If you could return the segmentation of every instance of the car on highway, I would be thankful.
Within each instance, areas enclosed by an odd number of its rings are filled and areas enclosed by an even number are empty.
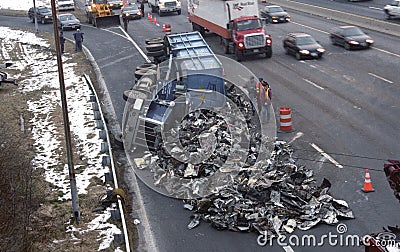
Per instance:
[[[281,6],[275,5],[268,5],[270,6],[265,6],[260,12],[260,16],[261,18],[265,18],[268,23],[281,23],[290,22],[290,16]]]
[[[123,6],[121,10],[121,15],[123,18],[127,18],[129,20],[137,19],[141,19],[142,15],[141,11],[138,6],[134,3],[131,3],[127,6]]]
[[[36,7],[37,19],[37,21],[43,24],[53,22],[52,13],[51,9],[47,8],[49,7],[42,6],[38,6],[40,7]],[[33,23],[35,19],[34,20],[35,15],[35,11],[34,7],[31,7],[28,11],[28,16],[31,22]]]
[[[70,13],[66,13],[64,14],[59,14],[57,15],[58,27],[60,30],[73,29],[80,29],[81,25],[80,21],[72,14]]]
[[[333,28],[329,35],[331,40],[332,44],[336,45],[340,45],[344,47],[346,50],[357,49],[361,49],[368,48],[372,45],[374,44],[374,40],[369,36],[366,34],[359,28],[355,26],[341,26]]]
[[[321,58],[325,51],[325,50],[311,35],[304,33],[299,32],[295,33],[290,33],[285,36],[283,40],[283,46],[287,54],[295,55],[296,59],[299,60],[308,58],[309,59]]]

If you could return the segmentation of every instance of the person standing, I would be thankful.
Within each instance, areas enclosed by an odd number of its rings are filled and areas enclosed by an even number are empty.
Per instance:
[[[80,29],[77,29],[75,33],[72,35],[74,35],[75,43],[75,52],[80,51],[82,51],[82,44],[84,39],[83,34],[85,34],[81,32]]]
[[[143,18],[145,16],[144,11],[145,7],[144,4],[144,0],[142,0],[141,3],[140,8],[142,16]]]
[[[256,84],[257,104],[258,111],[261,115],[263,121],[264,121],[266,116],[267,121],[271,120],[270,119],[270,108],[272,101],[272,92],[270,86],[263,78],[259,78],[259,82]]]
[[[65,39],[63,34],[63,30],[62,32],[61,30],[59,38],[60,42],[61,51],[62,55],[64,53],[64,49]]]
[[[127,33],[128,25],[129,21],[127,16],[124,15],[123,18],[124,29]]]

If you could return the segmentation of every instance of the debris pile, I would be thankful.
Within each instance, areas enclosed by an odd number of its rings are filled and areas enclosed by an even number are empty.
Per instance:
[[[195,212],[187,228],[192,229],[199,225],[201,221],[209,222],[215,228],[219,230],[228,230],[244,232],[258,232],[264,234],[278,235],[286,232],[291,233],[297,228],[301,230],[307,230],[322,222],[329,224],[338,223],[338,218],[354,218],[353,214],[346,201],[334,199],[328,192],[332,184],[325,178],[320,186],[316,186],[312,171],[296,165],[292,156],[293,152],[289,145],[282,141],[277,141],[270,159],[258,162],[253,167],[242,168],[238,175],[234,178],[233,182],[221,188],[213,194],[199,199],[184,200],[184,208]]]

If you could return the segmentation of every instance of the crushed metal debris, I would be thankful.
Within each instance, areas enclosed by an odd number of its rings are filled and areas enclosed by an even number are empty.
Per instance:
[[[322,222],[331,225],[337,223],[339,218],[354,218],[353,213],[345,201],[336,199],[329,194],[331,184],[326,178],[318,187],[313,178],[312,170],[308,170],[303,166],[297,166],[292,156],[293,151],[288,144],[282,141],[276,141],[274,150],[270,159],[258,162],[254,166],[242,169],[232,182],[211,195],[200,199],[184,200],[184,208],[195,212],[188,226],[189,229],[197,227],[201,221],[209,222],[215,228],[219,230],[229,230],[241,232],[258,232],[262,235],[266,232],[276,235],[284,233],[291,233],[297,228],[301,230],[307,230]]]

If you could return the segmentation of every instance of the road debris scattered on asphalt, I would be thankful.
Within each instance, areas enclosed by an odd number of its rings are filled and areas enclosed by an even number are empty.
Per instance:
[[[257,163],[254,166],[242,169],[238,176],[234,178],[232,183],[228,184],[211,195],[200,199],[184,200],[184,208],[195,212],[188,226],[189,229],[195,228],[202,221],[209,222],[215,228],[219,230],[229,230],[243,232],[258,232],[263,235],[266,231],[270,234],[277,235],[284,233],[291,233],[297,228],[301,230],[308,230],[319,223],[334,224],[339,222],[338,218],[354,218],[353,213],[345,201],[336,199],[329,194],[331,184],[326,178],[318,187],[313,178],[313,171],[297,165],[292,157],[293,151],[288,144],[282,141],[276,141],[274,150],[271,154],[271,158]]]

